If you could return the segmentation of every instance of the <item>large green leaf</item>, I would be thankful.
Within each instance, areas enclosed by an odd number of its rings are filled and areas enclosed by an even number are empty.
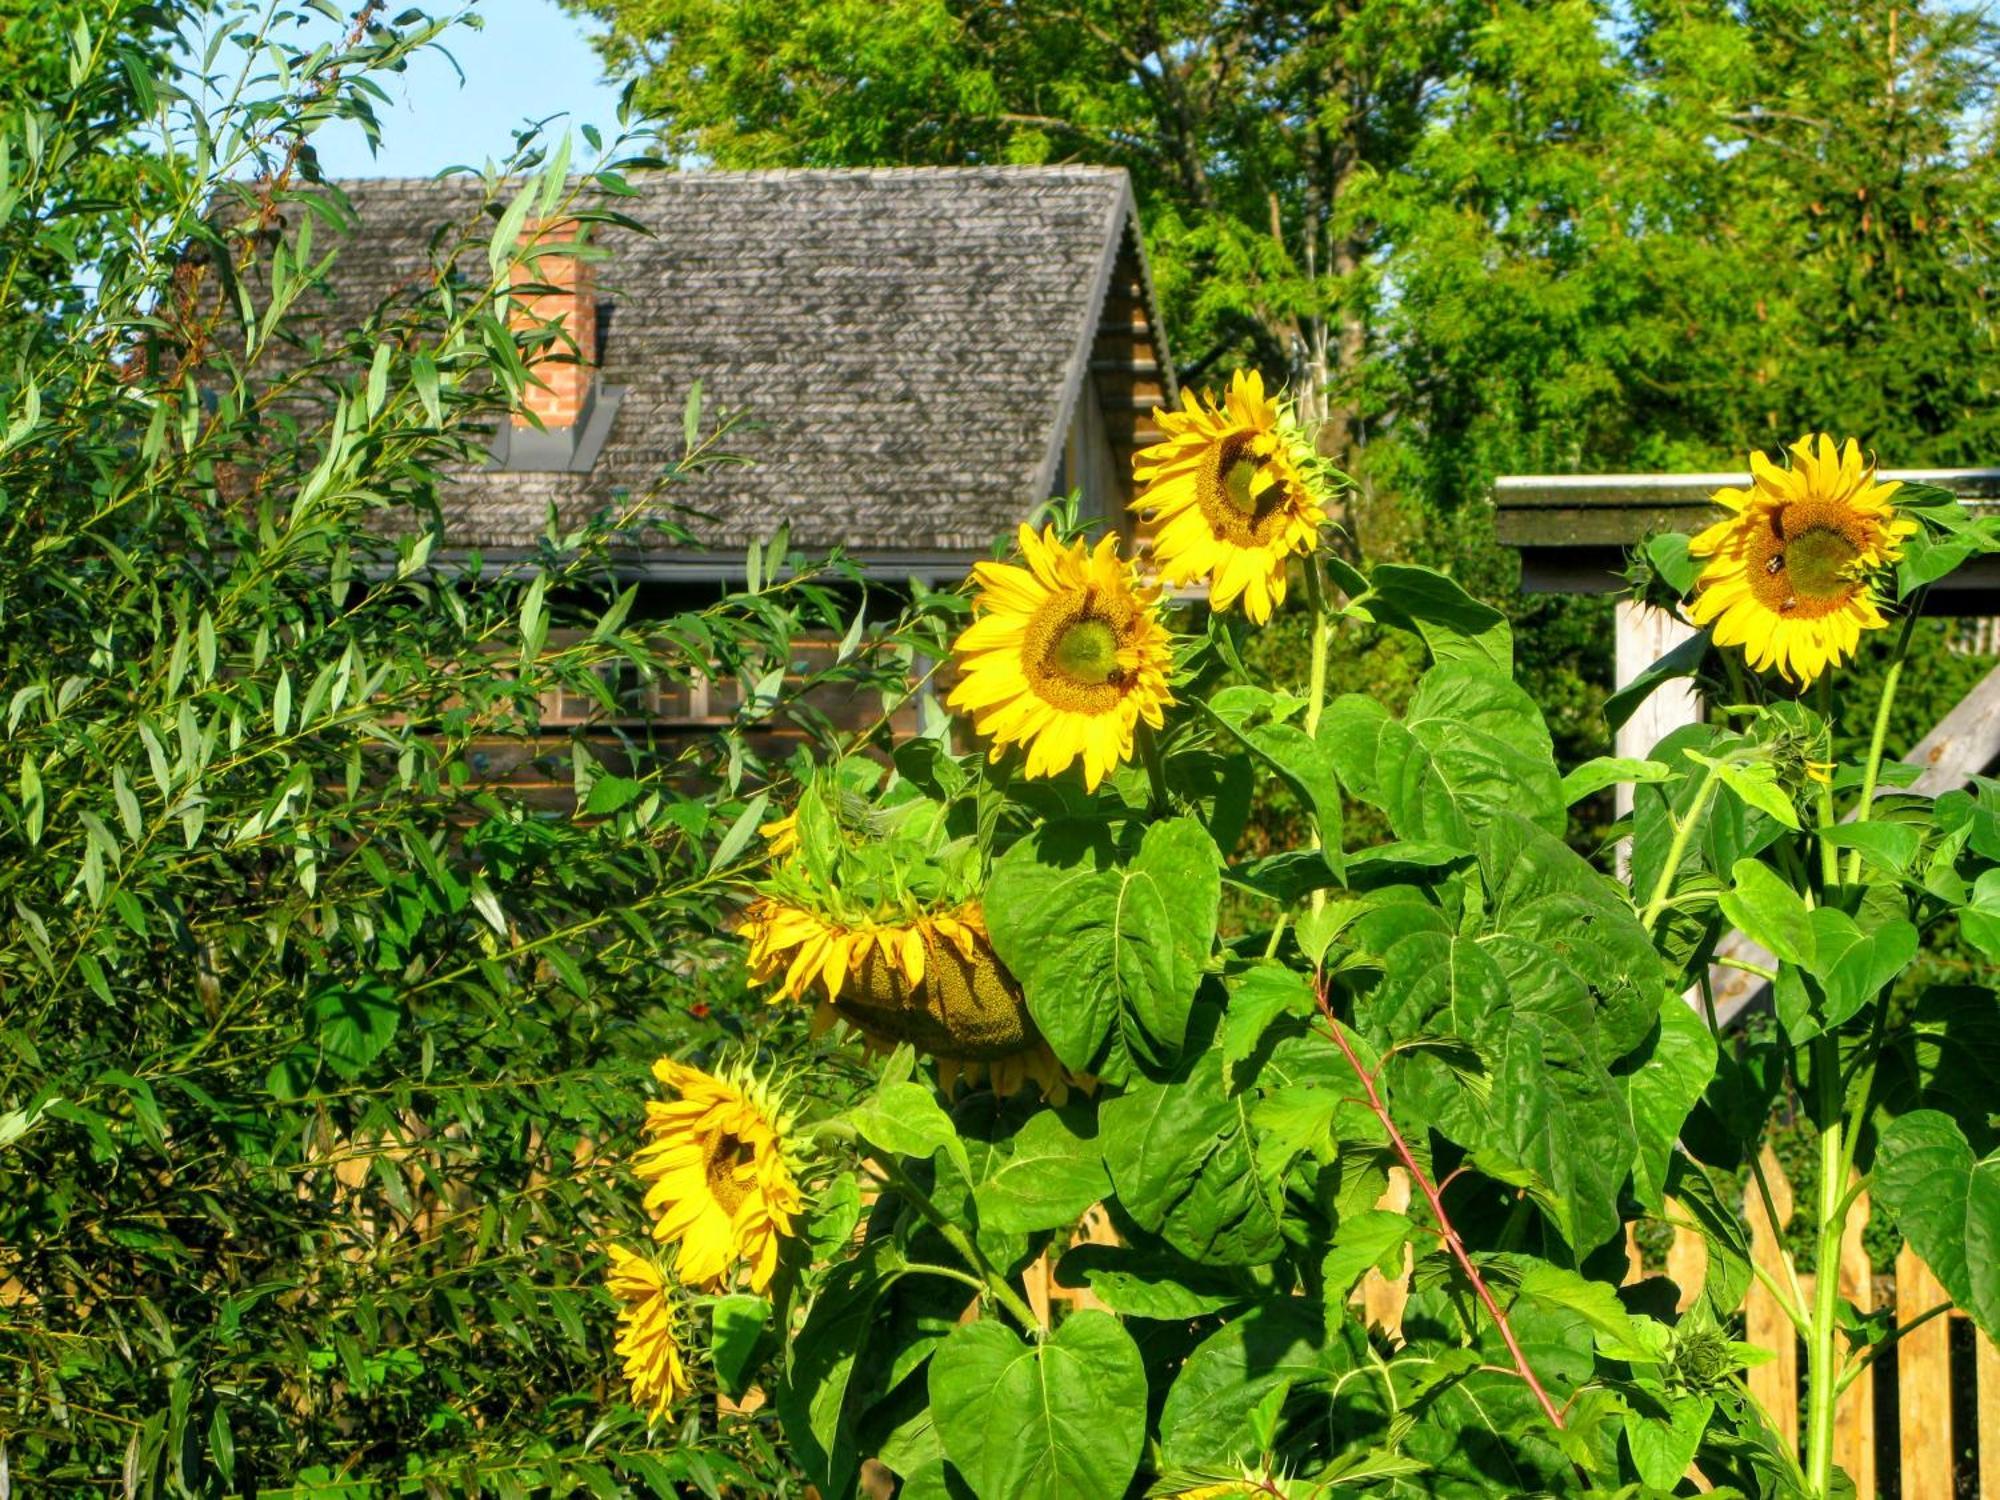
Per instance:
[[[1870,1002],[1914,961],[1919,943],[1917,928],[1907,920],[1897,916],[1865,929],[1840,910],[1822,907],[1812,912],[1813,952],[1810,970],[1824,992],[1826,1029],[1836,1029]]]
[[[1503,815],[1484,829],[1477,845],[1481,873],[1489,893],[1491,931],[1534,944],[1583,983],[1592,996],[1604,1059],[1617,1060],[1643,1041],[1653,1027],[1664,973],[1648,934],[1618,890],[1557,837],[1519,817]]]
[[[978,1321],[960,1328],[932,1357],[928,1378],[932,1412],[948,1458],[980,1500],[1072,1500],[1079,1496],[1121,1496],[1137,1467],[1145,1429],[1147,1385],[1139,1351],[1118,1321],[1109,1314],[1087,1309],[1068,1316],[1048,1339],[1030,1345],[997,1321]]]
[[[1263,1293],[1246,1272],[1199,1265],[1158,1246],[1108,1245],[1085,1243],[1066,1250],[1057,1263],[1057,1280],[1066,1287],[1087,1287],[1115,1312],[1130,1317],[1183,1321],[1251,1301]]]
[[[1143,1228],[1158,1233],[1189,1258],[1208,1264],[1235,1265],[1266,1262],[1279,1253],[1283,1189],[1277,1174],[1256,1159],[1250,1116],[1255,1094],[1231,1094],[1225,1087],[1218,1050],[1199,1054],[1169,1080],[1135,1079],[1120,1096],[1106,1099],[1099,1108],[1100,1147],[1120,1204]]]
[[[1179,1052],[1194,996],[1212,945],[1220,896],[1220,858],[1205,829],[1190,819],[1174,819],[1149,827],[1136,855],[1127,866],[1106,868],[1087,854],[1062,852],[1044,841],[1024,840],[997,861],[985,898],[985,912],[996,950],[1023,986],[1031,1013],[1059,1058],[1074,1070],[1117,1076],[1116,1043],[1148,1061],[1170,1063]]]
[[[854,1107],[849,1117],[859,1135],[871,1145],[889,1153],[925,1158],[942,1149],[950,1153],[962,1172],[969,1174],[965,1151],[951,1122],[930,1088],[905,1080],[883,1083],[872,1096]]]
[[[1084,1109],[1044,1109],[1034,1114],[996,1154],[973,1194],[981,1225],[1004,1231],[1029,1232],[1070,1224],[1111,1191],[1095,1138],[1094,1123]]]
[[[1957,1119],[1976,1152],[2000,1144],[1990,1123],[1994,1116],[1994,1080],[2000,1077],[2000,994],[1989,988],[1970,986],[1931,986],[1922,993],[1906,1019],[1886,1039],[1877,1076],[1879,1094],[1885,1109],[1893,1115],[1923,1108],[1939,1110]]]
[[[1369,589],[1348,604],[1349,614],[1420,634],[1438,662],[1469,662],[1506,675],[1512,675],[1513,643],[1511,628],[1503,612],[1473,597],[1449,577],[1422,566],[1381,564],[1369,571]]]
[[[1418,931],[1392,945],[1383,958],[1383,977],[1356,1002],[1356,1024],[1376,1046],[1401,1048],[1389,1071],[1393,1104],[1473,1151],[1482,1170],[1530,1191],[1571,1245],[1583,1252],[1618,1230],[1617,1197],[1637,1146],[1629,1103],[1607,1066],[1590,989],[1549,948],[1505,934],[1478,939]]]
[[[1341,847],[1343,816],[1340,786],[1332,757],[1325,745],[1288,722],[1245,724],[1243,713],[1230,711],[1228,706],[1213,716],[1230,735],[1276,772],[1311,812],[1323,844],[1321,855],[1334,875],[1342,873]]]
[[[2000,1339],[2000,1150],[1977,1160],[1964,1132],[1950,1116],[1934,1110],[1915,1110],[1887,1126],[1878,1145],[1873,1183],[1876,1201],[1885,1207],[1951,1298],[1991,1338]]]
[[[1167,1464],[1194,1470],[1231,1471],[1253,1446],[1249,1419],[1260,1403],[1281,1387],[1323,1382],[1351,1366],[1352,1352],[1344,1341],[1329,1342],[1321,1304],[1305,1298],[1287,1298],[1258,1305],[1214,1331],[1187,1359],[1168,1394],[1159,1422],[1162,1453]]]
[[[854,1411],[848,1400],[850,1383],[867,1353],[884,1284],[876,1264],[866,1256],[835,1265],[820,1288],[804,1325],[791,1343],[784,1373],[775,1393],[775,1404],[792,1450],[806,1473],[828,1493],[844,1493],[860,1461],[853,1442]]]
[[[1441,842],[1457,848],[1470,848],[1478,825],[1497,812],[1515,812],[1556,833],[1564,827],[1566,806],[1546,724],[1532,700],[1509,678],[1487,667],[1467,662],[1447,662],[1426,671],[1403,719],[1395,719],[1378,700],[1347,694],[1330,705],[1319,731],[1345,784],[1356,795],[1382,809],[1399,839]]]
[[[1643,1206],[1656,1213],[1662,1212],[1671,1155],[1685,1122],[1714,1076],[1719,1053],[1706,1024],[1678,994],[1662,991],[1657,1032],[1648,1049],[1640,1054],[1628,1080],[1628,1093],[1638,1145],[1633,1171],[1634,1192]]]
[[[403,1003],[396,988],[383,980],[373,978],[329,985],[316,993],[309,1005],[309,1014],[326,1063],[343,1078],[355,1080],[391,1042],[403,1017]]]
[[[1733,924],[1784,962],[1808,967],[1813,949],[1810,911],[1803,898],[1763,862],[1751,859],[1738,860],[1732,870],[1733,886],[1719,896],[1722,912]]]

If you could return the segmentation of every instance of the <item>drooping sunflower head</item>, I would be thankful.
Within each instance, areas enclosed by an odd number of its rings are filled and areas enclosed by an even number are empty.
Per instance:
[[[804,1206],[786,1136],[790,1125],[773,1093],[743,1069],[716,1076],[663,1057],[652,1073],[676,1098],[646,1105],[645,1142],[632,1161],[633,1172],[647,1185],[644,1204],[655,1217],[653,1235],[661,1244],[678,1244],[675,1273],[690,1286],[713,1287],[722,1284],[736,1264],[746,1265],[752,1291],[763,1292],[775,1271],[781,1245]]]
[[[979,905],[972,901],[947,909],[846,921],[783,896],[767,895],[752,903],[743,920],[753,978],[773,987],[774,996],[817,1002],[816,1023],[823,1027],[840,1018],[855,1026],[872,1046],[886,1050],[904,1042],[939,1062],[942,1084],[990,1077],[996,1092],[1007,1095],[1031,1083],[1060,1103],[1070,1082],[1030,1017],[1022,991],[994,952]]]
[[[1140,584],[1111,534],[1092,547],[1081,540],[1064,544],[1050,527],[1039,535],[1024,523],[1018,535],[1023,566],[988,562],[976,564],[975,619],[952,648],[962,677],[948,699],[951,707],[972,714],[978,732],[992,740],[991,758],[997,760],[1011,744],[1027,746],[1025,773],[1031,777],[1055,776],[1080,758],[1088,789],[1132,756],[1135,727],[1142,720],[1158,728],[1171,698],[1166,680],[1172,663],[1168,634],[1157,616],[1157,590]]]
[[[607,1247],[610,1259],[606,1283],[619,1304],[616,1354],[621,1357],[633,1404],[652,1420],[665,1418],[673,1404],[690,1393],[693,1388],[680,1351],[678,1315],[663,1274],[650,1258],[635,1255],[615,1244]]]
[[[1327,517],[1310,450],[1280,401],[1267,397],[1260,374],[1238,372],[1221,403],[1183,391],[1183,410],[1158,412],[1162,441],[1134,455],[1134,476],[1141,489],[1131,508],[1151,515],[1156,523],[1153,557],[1163,579],[1174,585],[1207,579],[1211,607],[1222,611],[1240,599],[1247,618],[1262,624],[1285,596],[1287,559],[1295,553],[1310,552]]]
[[[1790,465],[1781,468],[1759,453],[1751,454],[1752,488],[1723,488],[1713,498],[1732,514],[1691,539],[1690,555],[1706,560],[1691,614],[1696,624],[1712,625],[1718,646],[1742,646],[1754,668],[1776,667],[1784,678],[1806,684],[1853,654],[1863,631],[1886,625],[1873,589],[1874,575],[1901,556],[1903,540],[1919,528],[1915,520],[1899,516],[1891,500],[1899,482],[1879,480],[1854,439],[1840,445],[1824,433],[1792,444]]]

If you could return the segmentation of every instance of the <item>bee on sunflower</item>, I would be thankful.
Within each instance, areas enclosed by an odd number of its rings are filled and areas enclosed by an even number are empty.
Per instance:
[[[928,798],[907,780],[894,779],[873,798],[858,795],[860,783],[880,774],[870,763],[856,759],[831,770],[801,793],[793,851],[762,885],[740,920],[752,977],[769,988],[770,998],[814,1004],[816,1031],[845,1021],[876,1051],[905,1043],[936,1062],[942,1084],[989,1082],[1002,1095],[1033,1085],[1060,1102],[1070,1082],[1028,1013],[1021,989],[994,952],[979,900],[980,858],[975,837],[954,832],[949,808]]]
[[[608,1246],[607,1286],[619,1304],[616,1354],[624,1361],[623,1370],[635,1405],[653,1420],[663,1419],[674,1404],[694,1389],[682,1358],[678,1315],[664,1275],[653,1261],[615,1244]]]
[[[1751,454],[1752,487],[1719,489],[1712,498],[1732,514],[1691,539],[1690,556],[1705,560],[1691,614],[1696,625],[1712,625],[1717,646],[1742,646],[1753,668],[1775,667],[1784,678],[1806,684],[1853,655],[1863,632],[1886,625],[1874,587],[1875,575],[1901,557],[1904,540],[1920,529],[1918,521],[1899,515],[1891,500],[1900,482],[1880,480],[1853,438],[1839,445],[1826,433],[1802,438],[1790,447],[1790,463],[1782,468],[1759,453]]]
[[[715,1076],[665,1057],[654,1064],[653,1075],[677,1097],[646,1104],[645,1143],[633,1157],[632,1170],[647,1185],[643,1204],[654,1217],[653,1237],[663,1245],[678,1245],[674,1271],[685,1284],[706,1288],[721,1286],[737,1263],[747,1264],[750,1290],[762,1293],[776,1271],[780,1250],[804,1207],[789,1135],[791,1123],[772,1090],[741,1066]]]
[[[1283,401],[1267,396],[1260,373],[1238,372],[1221,402],[1183,391],[1183,410],[1156,413],[1163,440],[1134,455],[1134,475],[1141,491],[1130,508],[1154,519],[1153,560],[1162,578],[1172,586],[1207,580],[1211,609],[1224,611],[1240,600],[1247,619],[1262,624],[1285,598],[1288,558],[1313,551],[1327,516],[1320,461]]]
[[[992,740],[990,758],[997,762],[1011,744],[1027,746],[1025,773],[1029,778],[1057,776],[1080,758],[1088,790],[1132,756],[1137,724],[1161,727],[1170,702],[1171,641],[1158,615],[1158,589],[1141,583],[1111,534],[1094,544],[1061,541],[1052,526],[1038,534],[1024,523],[1017,534],[1022,566],[989,561],[975,564],[975,619],[952,646],[961,678],[948,698],[949,707],[972,715],[976,731]]]

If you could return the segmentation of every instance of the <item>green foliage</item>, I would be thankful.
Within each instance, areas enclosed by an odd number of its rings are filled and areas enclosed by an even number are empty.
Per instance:
[[[648,619],[606,565],[623,527],[673,524],[671,483],[727,439],[705,430],[655,493],[545,537],[526,562],[438,561],[440,491],[517,399],[525,376],[504,304],[531,209],[603,221],[617,147],[580,179],[533,146],[487,181],[481,214],[436,243],[431,277],[343,329],[307,315],[337,271],[347,212],[338,192],[310,181],[309,134],[321,121],[365,112],[376,82],[440,29],[415,13],[314,53],[298,47],[290,11],[207,15],[217,28],[247,25],[244,80],[203,106],[197,80],[153,73],[162,133],[82,202],[78,164],[126,137],[143,57],[95,20],[154,25],[154,11],[52,6],[80,39],[0,115],[0,280],[10,354],[0,373],[0,731],[0,1470],[35,1492],[156,1494],[678,1492],[785,1488],[765,1428],[697,1416],[652,1432],[612,1385],[601,1245],[642,1231],[617,1166],[647,1061],[744,1031],[732,1012],[740,960],[714,938],[724,883],[745,861],[775,768],[740,734],[658,739],[544,725],[553,694],[615,709],[617,682],[781,677],[800,630],[846,625],[847,571],[806,566],[700,609]],[[717,1303],[718,1380],[733,1384],[760,1314]],[[832,672],[861,689],[876,673],[873,641]]]
[[[1440,567],[1481,599],[1513,609],[1517,569],[1494,539],[1488,497],[1499,473],[1728,470],[1811,429],[1854,432],[1890,466],[1988,463],[1995,445],[1988,266],[2000,169],[1995,153],[1992,18],[1946,0],[1886,7],[1857,0],[1611,4],[1611,0],[1368,0],[1347,4],[962,4],[947,0],[569,0],[603,25],[599,50],[665,121],[674,146],[726,167],[1101,162],[1131,171],[1182,383],[1211,384],[1240,364],[1289,382],[1332,455],[1363,482],[1341,518],[1359,555]],[[1610,685],[1605,601],[1558,598],[1520,610],[1521,674],[1567,764],[1607,748],[1599,707]],[[1912,746],[1988,664],[1951,652],[1931,625],[1896,710],[1891,749]],[[1332,673],[1400,709],[1408,655],[1367,630],[1340,633]],[[1283,681],[1304,679],[1296,619],[1248,648]],[[1261,788],[1251,838],[1295,833],[1290,792]],[[1857,690],[1841,729],[1865,738],[1871,693]],[[1608,814],[1579,808],[1580,833],[1595,836]]]
[[[1763,1147],[1780,1089],[1802,1102],[1822,1168],[1806,1218],[1820,1266],[1830,1264],[1851,1208],[1847,1168],[1872,1171],[1876,1198],[1976,1323],[1994,1320],[1995,1145],[1985,1098],[2000,1002],[1989,988],[1921,988],[1923,934],[1986,915],[2000,870],[2000,803],[1990,782],[1928,802],[1874,790],[1883,747],[1825,773],[1833,726],[1783,689],[1745,678],[1726,720],[1679,730],[1644,760],[1598,761],[1565,777],[1538,705],[1512,680],[1508,623],[1442,575],[1394,565],[1367,573],[1315,556],[1343,585],[1341,616],[1414,642],[1417,677],[1400,712],[1359,694],[1300,697],[1246,677],[1232,621],[1180,642],[1176,706],[1151,749],[1088,796],[1022,779],[1015,761],[926,760],[937,826],[976,828],[981,904],[1003,967],[1072,1076],[1059,1098],[931,1095],[900,1052],[874,1097],[805,1129],[840,1182],[865,1173],[883,1187],[858,1244],[792,1258],[811,1309],[793,1332],[780,1409],[817,1482],[846,1495],[871,1456],[917,1495],[1169,1494],[1245,1479],[1283,1496],[1666,1494],[1694,1463],[1726,1494],[1833,1500],[1832,1402],[1842,1376],[1881,1351],[1824,1275],[1811,1302],[1773,1284],[1807,1349],[1809,1445],[1800,1463],[1745,1394],[1743,1372],[1771,1355],[1731,1336],[1751,1274],[1739,1166]],[[1775,1023],[1746,1048],[1685,1001],[1732,925],[1777,955]],[[1231,760],[1292,787],[1303,824],[1296,846],[1224,852],[1212,837]],[[1630,884],[1603,874],[1562,839],[1569,794],[1620,782],[1634,785]],[[1626,1285],[1625,1231],[1671,1219],[1708,1241],[1708,1272],[1689,1308],[1660,1280]],[[1354,1288],[1370,1270],[1400,1271],[1412,1268],[1398,1337],[1367,1327]],[[1031,1302],[1038,1255],[1103,1310]],[[1218,930],[1219,887],[1240,898],[1240,930]],[[1073,1232],[1100,1203],[1118,1243]],[[1393,1166],[1413,1181],[1408,1209],[1384,1193]],[[1956,511],[1924,520],[1943,536],[1965,521]]]

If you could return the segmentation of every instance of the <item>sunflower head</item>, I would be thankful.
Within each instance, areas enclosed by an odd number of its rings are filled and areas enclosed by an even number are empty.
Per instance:
[[[1175,585],[1207,579],[1211,607],[1223,611],[1240,599],[1247,617],[1261,624],[1285,598],[1287,559],[1295,553],[1311,552],[1327,515],[1314,454],[1280,401],[1267,397],[1260,374],[1238,372],[1221,403],[1183,391],[1183,410],[1158,412],[1162,441],[1134,455],[1134,476],[1141,490],[1131,509],[1151,516],[1155,529],[1153,557],[1163,579]]]
[[[860,759],[824,766],[807,781],[788,824],[797,831],[794,852],[766,877],[740,919],[751,974],[772,999],[810,1003],[820,1029],[845,1020],[873,1048],[887,1050],[906,1043],[937,1061],[945,1082],[989,1076],[1002,1092],[1033,1082],[1060,1094],[1067,1081],[1029,1016],[1021,989],[999,960],[988,937],[980,899],[985,864],[975,802],[946,790],[973,785],[961,767],[930,764],[922,785]]]
[[[1141,585],[1118,550],[1118,538],[1108,535],[1096,544],[1061,542],[1052,526],[1039,535],[1024,523],[1018,535],[1023,566],[989,562],[975,564],[975,620],[953,646],[961,678],[949,697],[950,707],[971,714],[978,732],[991,740],[991,758],[997,761],[1010,745],[1025,744],[1028,777],[1055,776],[1080,759],[1087,787],[1093,790],[1118,765],[1131,758],[1136,724],[1163,725],[1171,657],[1168,634],[1157,616],[1157,589]]]
[[[623,1359],[623,1372],[631,1390],[633,1404],[654,1421],[665,1417],[673,1404],[693,1391],[681,1353],[678,1315],[664,1276],[651,1259],[633,1254],[618,1245],[610,1245],[607,1284],[618,1304],[618,1336],[614,1351]]]
[[[943,1084],[990,1077],[997,1093],[1011,1093],[1031,1083],[1059,1103],[1066,1095],[1069,1080],[1031,1019],[1021,989],[994,952],[976,900],[945,909],[881,914],[846,923],[785,896],[765,895],[754,902],[743,917],[753,977],[771,986],[775,996],[816,1002],[819,1028],[845,1019],[878,1051],[904,1043],[938,1061]]]
[[[653,1065],[654,1077],[677,1097],[647,1104],[646,1141],[632,1161],[633,1172],[647,1185],[644,1204],[655,1217],[654,1238],[662,1244],[678,1244],[675,1271],[688,1285],[721,1286],[737,1263],[747,1266],[750,1289],[762,1293],[776,1270],[779,1251],[804,1205],[787,1139],[790,1123],[772,1092],[741,1068],[716,1076],[664,1057]]]
[[[1723,488],[1713,498],[1732,514],[1691,539],[1690,555],[1705,561],[1692,611],[1695,624],[1712,625],[1718,646],[1742,646],[1754,668],[1776,667],[1784,678],[1806,684],[1853,654],[1863,631],[1886,625],[1873,589],[1874,575],[1901,556],[1903,540],[1919,529],[1917,521],[1899,515],[1891,501],[1899,482],[1879,480],[1854,439],[1842,445],[1823,434],[1793,443],[1788,467],[1779,467],[1759,453],[1751,454],[1752,488]]]

